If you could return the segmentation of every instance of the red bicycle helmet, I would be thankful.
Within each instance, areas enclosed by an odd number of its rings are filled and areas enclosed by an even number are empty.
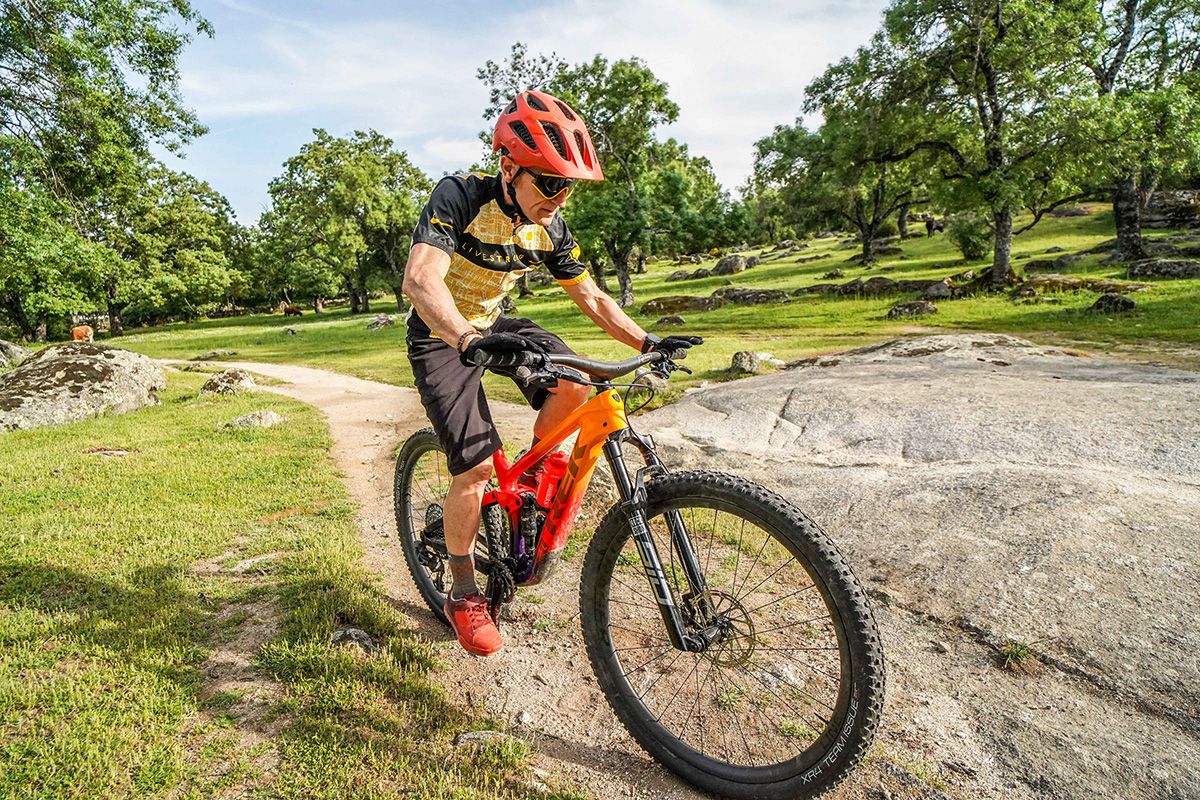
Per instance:
[[[494,130],[493,151],[503,151],[520,166],[539,169],[566,178],[595,181],[604,180],[602,169],[589,133],[582,119],[565,103],[551,95],[538,91],[530,90],[517,95],[501,114]]]

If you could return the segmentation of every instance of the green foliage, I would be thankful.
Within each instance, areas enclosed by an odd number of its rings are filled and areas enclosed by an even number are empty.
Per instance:
[[[991,214],[996,240],[993,283],[1007,282],[1011,268],[1008,260],[1014,210],[1025,207],[1040,211],[1077,192],[1103,141],[1097,128],[1096,105],[1089,99],[1088,76],[1078,57],[1078,41],[1096,24],[1094,0],[1047,3],[1024,0],[997,5],[983,0],[896,0],[885,13],[884,29],[856,61],[879,80],[883,99],[891,114],[904,122],[909,145],[893,154],[894,159],[925,153],[940,177],[933,189],[942,206],[953,209],[985,208]],[[834,70],[848,71],[847,61]]]
[[[949,217],[946,224],[946,235],[967,261],[977,261],[985,258],[991,254],[994,235],[991,225],[983,215],[972,212],[965,212]]]
[[[874,239],[895,233],[895,223],[890,219],[901,209],[926,202],[924,180],[927,169],[926,159],[900,155],[910,142],[911,123],[892,108],[885,86],[889,73],[878,71],[880,58],[888,52],[881,47],[860,50],[854,58],[847,58],[813,82],[806,91],[805,110],[822,113],[823,121],[818,131],[809,132],[799,120],[794,126],[777,126],[772,134],[756,142],[755,183],[777,189],[792,211],[792,218],[806,231],[845,227],[855,230],[863,243],[862,260],[874,261]],[[884,233],[885,226],[890,226],[891,234]]]
[[[28,144],[28,171],[42,180],[54,195],[76,198],[94,195],[116,175],[134,167],[151,140],[173,148],[203,131],[192,113],[183,107],[178,91],[177,57],[191,37],[190,28],[210,34],[209,26],[187,0],[113,0],[99,4],[78,0],[44,0],[40,2],[6,2],[0,8],[0,137]]]
[[[875,232],[875,236],[883,238],[897,236],[899,233],[898,225],[894,218],[888,218],[881,222]]]
[[[268,281],[278,287],[320,297],[342,284],[350,292],[354,310],[366,311],[368,281],[379,274],[395,291],[401,305],[400,287],[413,231],[421,208],[431,188],[428,179],[410,163],[406,154],[394,149],[392,140],[375,131],[355,132],[350,138],[339,138],[317,128],[314,140],[285,162],[285,172],[270,182],[271,210],[262,220],[263,254],[269,260]]]

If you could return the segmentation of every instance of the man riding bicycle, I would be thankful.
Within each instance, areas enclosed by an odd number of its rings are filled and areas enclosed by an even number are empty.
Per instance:
[[[419,395],[445,452],[452,478],[442,515],[452,580],[444,611],[464,649],[476,655],[489,655],[499,651],[503,642],[477,584],[472,553],[480,521],[482,497],[492,473],[492,454],[501,446],[481,384],[484,366],[512,367],[537,362],[541,353],[574,353],[561,339],[527,319],[503,316],[500,304],[519,278],[531,269],[544,265],[585,315],[616,340],[645,353],[657,348],[680,351],[702,342],[699,337],[673,336],[661,340],[645,331],[593,282],[580,260],[580,251],[560,214],[577,180],[605,179],[588,131],[580,116],[559,99],[543,92],[525,91],[503,110],[494,129],[493,150],[500,153],[500,174],[447,176],[438,183],[416,226],[402,289],[414,305],[408,319],[407,349]],[[533,432],[534,444],[587,400],[588,388],[572,382],[548,388],[521,386],[522,393],[538,413]]]

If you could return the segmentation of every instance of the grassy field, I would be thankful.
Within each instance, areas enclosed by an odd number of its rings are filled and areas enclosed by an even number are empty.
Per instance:
[[[407,632],[360,563],[350,503],[328,456],[329,435],[318,411],[266,393],[210,402],[196,397],[202,375],[173,375],[161,407],[57,428],[5,434],[0,477],[0,798],[175,798],[574,797],[530,787],[527,745],[517,740],[469,753],[456,752],[451,743],[459,731],[497,726],[453,706],[430,681],[432,650]],[[288,423],[269,430],[231,431],[219,428],[229,418],[262,407],[287,415]],[[328,644],[333,630],[358,627],[374,636],[382,648],[374,656]],[[126,456],[97,454],[96,448],[122,448]]]
[[[1200,366],[1196,350],[1199,339],[1200,280],[1157,281],[1151,289],[1136,294],[1139,310],[1119,318],[1086,312],[1097,295],[1091,291],[1064,295],[1058,305],[1023,305],[1012,302],[1006,294],[939,302],[939,314],[912,322],[886,320],[886,311],[903,297],[843,298],[809,295],[770,305],[724,307],[712,311],[686,313],[684,331],[705,336],[709,341],[688,360],[696,375],[676,378],[679,389],[705,380],[721,380],[735,350],[765,350],[786,360],[917,332],[998,331],[1046,342],[1112,352],[1195,367]],[[286,321],[281,315],[257,315],[166,326],[126,335],[120,344],[156,357],[190,358],[209,349],[234,349],[239,359],[296,363],[327,368],[392,384],[411,385],[411,375],[404,351],[404,324],[373,332],[365,330],[368,319],[338,310]],[[944,235],[904,241],[902,255],[886,257],[871,270],[846,262],[858,249],[837,239],[814,240],[799,256],[830,254],[829,259],[797,264],[796,257],[766,263],[734,277],[737,286],[791,290],[823,281],[821,275],[837,267],[846,275],[837,282],[880,274],[893,278],[942,278],[986,263],[965,264]],[[629,354],[585,319],[556,286],[518,302],[518,311],[559,334],[581,352],[596,357],[617,357]],[[1015,241],[1014,256],[1043,254],[1053,245],[1072,252],[1093,246],[1114,235],[1111,213],[1093,205],[1094,215],[1078,218],[1048,218]],[[720,277],[666,284],[663,278],[681,267],[666,261],[651,264],[647,274],[636,276],[637,307],[633,316],[651,330],[660,315],[640,312],[645,301],[667,294],[707,295],[724,284]],[[1089,256],[1071,267],[1070,275],[1122,278],[1123,269],[1099,265],[1100,256]],[[375,301],[376,312],[396,313],[395,302]],[[510,384],[497,386],[502,397],[516,399]]]

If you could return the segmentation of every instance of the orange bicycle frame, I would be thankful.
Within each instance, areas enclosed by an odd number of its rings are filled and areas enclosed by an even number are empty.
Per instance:
[[[559,484],[537,542],[534,560],[534,582],[545,559],[559,555],[570,532],[606,441],[614,433],[628,427],[623,400],[615,390],[607,389],[598,393],[569,415],[565,420],[514,463],[509,462],[502,447],[493,453],[493,465],[499,488],[484,494],[483,505],[497,503],[508,512],[513,530],[519,526],[518,515],[522,503],[516,479],[578,430],[578,435],[565,472]]]

